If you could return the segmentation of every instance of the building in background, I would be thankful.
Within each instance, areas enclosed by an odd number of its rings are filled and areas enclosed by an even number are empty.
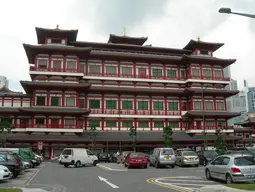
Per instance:
[[[0,88],[5,87],[9,88],[8,87],[9,85],[9,82],[5,76],[0,76]]]
[[[132,140],[129,135],[129,128],[134,127],[137,131],[136,142],[137,151],[148,151],[155,147],[164,145],[162,131],[165,126],[172,126],[173,132],[173,147],[202,146],[206,142],[209,146],[214,144],[219,129],[228,128],[221,131],[226,135],[225,141],[231,146],[237,139],[234,135],[234,129],[226,126],[228,119],[239,116],[239,112],[228,112],[226,102],[226,98],[236,95],[239,91],[235,90],[226,90],[225,86],[229,84],[230,78],[224,76],[223,69],[229,66],[237,60],[233,59],[223,59],[214,57],[214,52],[224,44],[192,40],[183,48],[170,48],[143,46],[148,37],[137,37],[110,35],[107,43],[76,41],[78,30],[68,30],[36,28],[38,45],[23,44],[29,64],[33,64],[29,72],[32,81],[20,81],[27,94],[16,94],[7,89],[0,91],[0,99],[2,107],[2,112],[0,106],[0,114],[1,120],[8,121],[15,125],[14,133],[8,136],[8,147],[29,146],[37,148],[37,141],[43,142],[44,155],[51,157],[52,153],[67,147],[78,147],[91,148],[91,140],[89,136],[91,123],[95,126],[98,133],[95,147],[98,151],[107,150],[132,150]]]
[[[247,97],[248,109],[248,113],[255,113],[255,87],[248,87]]]

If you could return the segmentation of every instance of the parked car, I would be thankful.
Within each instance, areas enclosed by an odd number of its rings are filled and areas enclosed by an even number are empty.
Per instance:
[[[29,169],[33,167],[33,165],[31,161],[32,160],[25,159],[19,156],[21,159],[23,165],[25,169]]]
[[[23,169],[22,162],[21,160],[16,153],[13,153],[9,151],[0,151],[0,155],[1,159],[0,161],[0,165],[4,165],[5,166],[12,172],[12,176],[15,177],[17,177]]]
[[[210,162],[215,159],[218,155],[218,153],[214,150],[202,150],[204,151],[199,151],[197,152],[199,159],[199,163],[202,165],[206,166],[208,163],[209,162]]]
[[[91,152],[90,150],[82,148],[65,148],[61,154],[60,164],[65,165],[63,166],[67,167],[70,165],[75,165],[75,167],[78,167],[88,165],[88,164],[96,166],[96,165],[98,162],[98,157]]]
[[[12,176],[12,174],[6,166],[0,165],[0,180],[6,180],[11,178]],[[1,157],[0,156],[0,161],[4,161],[5,160]]]
[[[229,184],[232,183],[238,182],[242,182],[255,181],[255,161],[253,156],[251,155],[233,154],[235,155],[223,155],[218,157],[206,166],[205,173],[207,179],[209,180],[213,178],[216,179],[222,180]]]
[[[99,153],[98,156],[98,161],[101,162],[101,161],[104,162],[110,162],[110,154],[108,153]]]
[[[148,164],[148,159],[145,155],[144,153],[132,152],[128,154],[125,159],[124,163],[125,167],[129,168],[132,167],[138,167],[147,168]]]
[[[175,167],[176,161],[176,157],[173,149],[171,148],[154,148],[153,152],[149,157],[149,161],[151,166],[156,166],[154,167],[158,168],[162,166],[171,166],[173,168]]]
[[[249,151],[245,150],[227,150],[224,155],[239,155],[237,154],[242,155],[247,155],[254,156],[254,154]]]
[[[119,164],[120,163],[124,163],[126,157],[130,152],[134,152],[132,151],[124,151],[118,156],[117,157],[117,163]]]
[[[198,167],[199,165],[199,159],[197,154],[193,151],[177,151],[176,156],[176,164],[182,167],[182,166],[189,165],[189,166],[194,165]]]

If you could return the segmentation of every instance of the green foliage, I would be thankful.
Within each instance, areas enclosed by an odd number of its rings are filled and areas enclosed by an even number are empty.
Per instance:
[[[131,137],[132,141],[133,151],[136,151],[136,137],[137,133],[135,128],[134,127],[130,127],[129,130],[129,136]]]
[[[96,131],[97,130],[95,126],[93,125],[95,124],[90,124],[89,134],[88,132],[89,138],[94,141],[95,141],[98,134]]]
[[[226,145],[223,139],[223,136],[221,135],[219,135],[215,141],[214,146],[216,149],[217,153],[221,155],[225,153],[226,149]]]
[[[2,132],[7,131],[8,133],[12,131],[11,130],[15,128],[15,126],[13,126],[10,122],[6,121],[0,121],[0,132]]]
[[[171,147],[172,145],[172,139],[173,141],[172,136],[173,132],[171,127],[169,126],[167,126],[163,128],[163,135],[165,147]]]

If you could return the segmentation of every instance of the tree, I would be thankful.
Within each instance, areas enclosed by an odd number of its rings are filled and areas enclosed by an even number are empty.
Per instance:
[[[98,134],[96,131],[97,131],[97,130],[94,124],[92,123],[88,126],[90,126],[89,133],[88,132],[89,137],[92,142],[92,152],[94,149],[94,147],[96,143],[96,138]]]
[[[129,129],[130,133],[129,131],[129,136],[131,137],[132,141],[133,150],[135,153],[136,149],[136,137],[137,133],[135,128],[134,127],[130,127]]]
[[[225,143],[223,139],[223,136],[221,135],[219,135],[215,141],[214,146],[216,149],[217,153],[221,155],[222,153],[223,155],[226,150],[226,146]]]
[[[0,132],[2,133],[1,144],[2,142],[2,147],[6,148],[7,134],[11,132],[11,130],[15,128],[15,126],[13,126],[10,122],[6,121],[0,121]]]
[[[163,128],[163,135],[165,147],[171,147],[172,145],[172,139],[173,141],[172,136],[173,132],[171,127],[169,126],[167,126]]]

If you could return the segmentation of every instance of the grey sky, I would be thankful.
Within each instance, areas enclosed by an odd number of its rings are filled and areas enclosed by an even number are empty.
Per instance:
[[[148,40],[147,44],[152,44],[155,46],[165,46],[178,48],[182,48],[191,39],[196,39],[199,35],[203,41],[213,41],[225,43],[225,46],[216,52],[215,56],[226,58],[235,58],[239,60],[231,68],[233,77],[240,82],[246,77],[250,85],[255,86],[255,78],[252,72],[255,68],[253,64],[255,60],[253,57],[255,48],[255,19],[251,19],[237,16],[217,13],[220,7],[230,7],[235,11],[246,12],[255,14],[255,0],[53,0],[55,1],[47,0],[42,1],[36,0],[9,0],[1,3],[1,7],[0,18],[6,18],[1,20],[0,40],[1,40],[0,48],[1,52],[0,63],[1,68],[0,75],[4,75],[8,77],[10,81],[10,88],[18,90],[22,90],[18,80],[30,80],[29,73],[29,65],[21,43],[36,44],[35,26],[50,28],[54,28],[58,23],[62,29],[79,29],[78,40],[89,41],[107,41],[110,33],[119,35],[123,34],[123,27],[127,26],[127,34],[131,36],[148,36]]]

